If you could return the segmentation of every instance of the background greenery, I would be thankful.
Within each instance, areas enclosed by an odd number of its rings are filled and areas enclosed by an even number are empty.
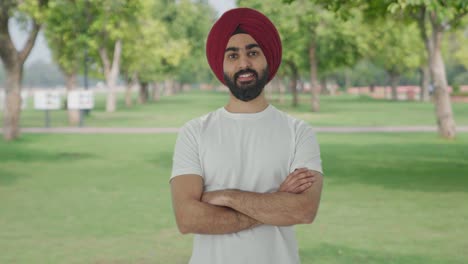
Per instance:
[[[173,216],[168,182],[176,134],[128,135],[80,135],[24,134],[17,142],[0,142],[0,263],[186,263],[191,253],[192,237],[178,234]],[[319,216],[313,225],[296,226],[302,263],[468,263],[467,219],[468,179],[468,135],[462,132],[452,141],[439,139],[436,133],[388,133],[346,134],[318,133],[326,177]],[[367,98],[341,96],[323,98],[323,113],[311,114],[301,107],[292,114],[305,118],[313,124],[406,124],[411,121],[431,124],[431,104],[404,102],[379,102]],[[120,127],[172,125],[177,126],[187,120],[223,105],[228,95],[211,92],[194,92],[165,97],[158,103],[150,104],[111,114],[104,114],[101,101],[85,123]],[[42,116],[34,111],[23,111],[26,121],[40,123]],[[467,116],[465,105],[455,105],[457,116]],[[273,102],[281,109],[291,111],[287,99],[285,103]],[[53,113],[53,125],[59,117]]]
[[[298,118],[305,120],[314,126],[389,126],[412,125],[426,125],[435,126],[434,107],[431,102],[422,102],[377,100],[364,96],[347,95],[333,96],[321,96],[321,111],[316,113],[310,112],[310,94],[302,94],[300,98],[301,104],[296,108],[292,107],[290,93],[282,97],[284,101],[280,102],[280,94],[273,94],[271,100],[272,104]],[[96,94],[96,105],[89,116],[85,117],[85,126],[98,127],[179,127],[189,120],[221,107],[227,102],[228,94],[223,92],[194,91],[183,93],[173,96],[163,96],[159,102],[153,102],[143,105],[135,105],[131,108],[125,108],[123,94],[119,95],[118,105],[119,111],[114,113],[105,113],[105,96],[101,94]],[[21,112],[21,127],[44,127],[45,112],[33,109],[33,102],[30,97],[27,108]],[[468,108],[465,103],[453,103],[454,114],[457,125],[468,125]],[[68,126],[67,114],[65,110],[50,111],[51,127],[61,127]],[[4,117],[0,116],[0,123]]]

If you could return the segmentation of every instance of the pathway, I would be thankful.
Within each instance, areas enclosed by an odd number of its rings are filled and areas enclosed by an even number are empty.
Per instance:
[[[20,132],[27,133],[44,133],[67,134],[150,134],[173,133],[177,133],[180,128],[143,128],[139,127],[135,128],[121,127],[64,127],[42,128],[22,128]],[[411,132],[437,132],[437,127],[433,126],[358,126],[350,126],[330,127],[321,126],[317,127],[313,127],[316,132],[337,133],[367,133],[386,132],[390,133]],[[468,126],[457,126],[457,132],[468,132]]]

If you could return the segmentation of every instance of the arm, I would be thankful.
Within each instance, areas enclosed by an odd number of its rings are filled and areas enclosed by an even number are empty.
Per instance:
[[[312,223],[318,210],[323,182],[323,176],[318,172],[309,171],[316,175],[313,184],[307,189],[301,193],[296,194],[284,192],[266,193],[262,193],[248,192],[236,190],[227,190],[208,192],[203,195],[203,201],[214,205],[231,207],[233,209],[265,224],[281,226],[286,226],[300,224]]]
[[[248,229],[261,224],[261,223],[252,218],[245,215],[230,208],[211,205],[200,201],[203,191],[203,180],[201,176],[197,175],[183,175],[175,177],[171,181],[171,187],[173,206],[177,224],[179,231],[183,234],[191,233],[204,234],[225,234],[238,232],[242,230]]]

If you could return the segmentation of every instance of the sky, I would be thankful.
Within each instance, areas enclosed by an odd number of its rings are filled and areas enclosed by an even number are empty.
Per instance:
[[[47,43],[42,32],[38,36],[34,47],[31,53],[26,61],[27,66],[28,65],[36,61],[42,61],[48,63],[52,61],[50,50],[48,48]],[[217,10],[219,15],[230,9],[235,7],[235,0],[209,0],[209,3]],[[20,31],[17,26],[10,22],[9,26],[13,41],[18,49],[22,46],[26,39],[26,34]]]

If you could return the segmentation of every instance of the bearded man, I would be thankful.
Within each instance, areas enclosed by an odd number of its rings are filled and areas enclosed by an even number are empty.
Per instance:
[[[194,240],[190,264],[244,264],[248,263],[263,264],[277,264],[300,263],[297,243],[293,226],[297,224],[309,224],[313,222],[319,206],[323,180],[319,146],[312,128],[304,122],[292,117],[269,104],[265,97],[264,87],[275,75],[281,63],[282,46],[278,31],[270,20],[260,12],[247,8],[238,8],[225,12],[213,26],[207,38],[206,52],[209,65],[220,82],[226,85],[230,91],[229,101],[224,107],[188,122],[181,128],[176,143],[173,159],[173,168],[170,182],[174,209],[177,225],[181,234],[194,233]]]

